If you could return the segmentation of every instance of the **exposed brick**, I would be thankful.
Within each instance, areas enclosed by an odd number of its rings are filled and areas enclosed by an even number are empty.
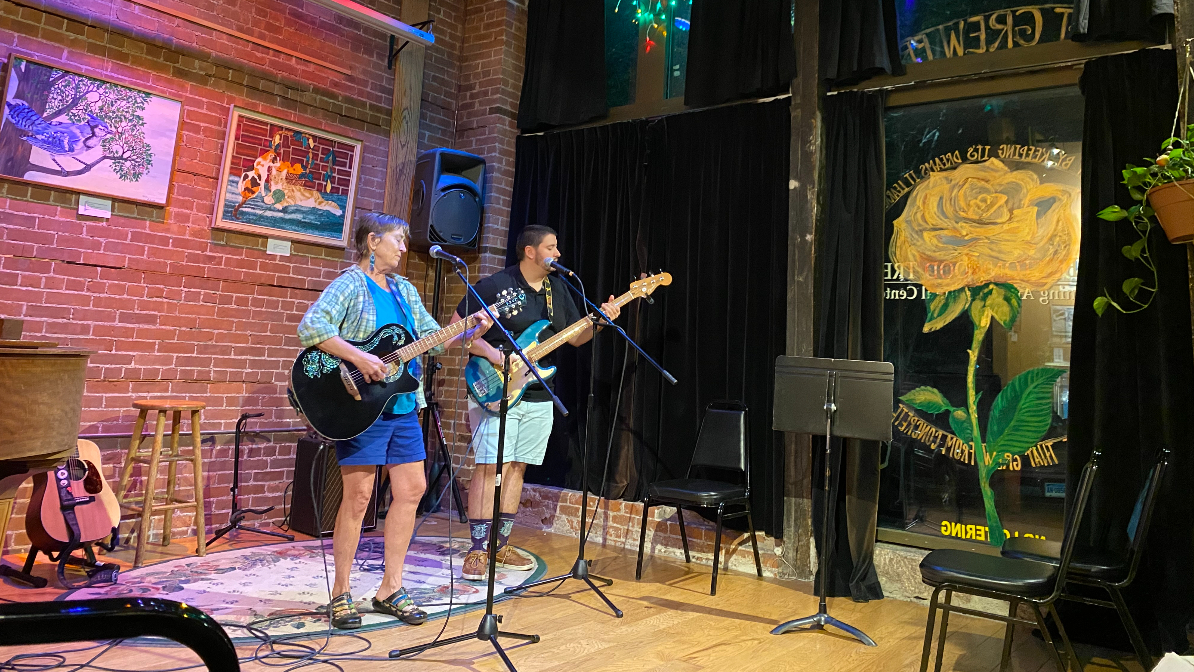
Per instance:
[[[26,319],[26,334],[93,350],[83,404],[80,433],[127,433],[136,417],[131,401],[152,396],[185,396],[205,401],[204,430],[231,430],[242,411],[265,412],[257,427],[298,425],[285,397],[287,371],[300,348],[294,327],[315,297],[355,256],[341,249],[295,243],[290,258],[266,254],[264,237],[210,229],[229,108],[233,104],[358,139],[364,143],[356,207],[379,209],[384,193],[394,73],[385,67],[386,41],[381,34],[309,3],[301,11],[284,3],[237,4],[229,0],[190,0],[187,11],[211,22],[338,63],[352,63],[349,76],[142,7],[114,14],[106,2],[51,0],[28,5],[0,0],[0,38],[21,53],[77,71],[184,100],[178,157],[166,208],[116,201],[110,221],[77,216],[78,194],[49,186],[0,181],[0,316]],[[525,44],[525,4],[506,0],[447,0],[430,3],[437,43],[426,51],[418,149],[451,146],[484,155],[490,167],[490,192],[483,237],[486,253],[464,255],[474,267],[488,273],[500,269],[508,226],[516,129],[514,125]],[[280,505],[265,521],[281,521],[282,492],[291,479],[296,436],[281,436],[247,446],[244,496],[252,506]],[[454,461],[461,463],[470,436],[457,355],[445,356],[437,387]],[[205,450],[208,532],[227,521],[231,475],[230,436],[222,435]],[[430,302],[433,280],[426,255],[411,253],[404,272]],[[127,440],[102,444],[106,475],[114,482]],[[446,325],[463,289],[448,282],[437,319]],[[12,524],[5,552],[22,551],[29,543],[19,523]],[[191,514],[174,516],[175,537],[195,534]],[[399,0],[370,0],[370,7],[397,16]],[[193,487],[188,467],[179,486]],[[19,514],[28,495],[28,485],[20,491]]]

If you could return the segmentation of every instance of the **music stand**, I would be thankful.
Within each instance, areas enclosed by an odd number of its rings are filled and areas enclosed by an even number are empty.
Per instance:
[[[803,357],[779,356],[776,361],[774,391],[773,430],[825,436],[825,497],[821,538],[816,541],[820,550],[819,573],[819,608],[817,614],[785,622],[770,632],[777,635],[792,629],[807,626],[809,630],[823,630],[826,625],[831,625],[853,636],[869,647],[878,645],[860,630],[829,615],[827,609],[827,577],[831,551],[828,537],[836,496],[831,470],[831,437],[882,441],[891,441],[894,368],[892,363]]]

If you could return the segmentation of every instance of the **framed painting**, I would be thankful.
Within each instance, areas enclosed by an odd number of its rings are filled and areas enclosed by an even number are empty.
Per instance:
[[[181,121],[182,101],[84,75],[14,54],[9,59],[4,95],[3,119],[0,123],[0,176],[10,179],[47,185],[129,201],[165,206],[177,151]]]
[[[322,245],[343,247],[347,245],[358,179],[362,142],[233,106],[231,111],[212,227]]]

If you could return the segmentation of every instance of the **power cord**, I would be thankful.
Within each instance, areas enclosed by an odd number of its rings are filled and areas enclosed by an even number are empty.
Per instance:
[[[325,665],[344,672],[340,662],[388,662],[413,659],[418,653],[396,658],[363,655],[373,646],[368,639],[355,633],[335,632],[330,620],[330,613],[322,610],[262,618],[246,624],[220,623],[223,628],[244,630],[259,641],[251,655],[239,658],[241,664],[255,662],[287,672],[314,665]],[[117,639],[81,648],[34,654],[17,654],[0,663],[0,672],[47,672],[70,666],[68,672],[79,672],[86,669],[102,672],[146,672],[142,669],[134,670],[104,667],[95,664],[101,657],[128,640]],[[271,635],[260,627],[274,621],[309,615],[329,615],[328,625],[322,644],[317,646],[299,641],[311,639],[309,633]],[[315,519],[320,528],[319,540],[329,607],[332,600],[331,578],[322,528],[323,514],[327,495],[323,482],[326,470],[312,469],[309,479]],[[441,629],[432,643],[441,639],[453,614],[455,589],[453,516],[448,514],[449,601]],[[333,640],[353,639],[363,645],[352,651],[334,652],[328,650]],[[451,472],[451,478],[455,479],[474,451],[479,426],[473,430],[465,457]],[[412,539],[417,538],[419,531],[450,490],[450,485],[439,496],[412,533]],[[66,654],[90,651],[102,649],[85,662],[71,665],[66,660]],[[151,672],[181,672],[203,668],[202,664],[154,670]],[[315,464],[325,464],[324,452],[330,448],[325,441],[316,454]],[[361,560],[357,568],[365,571],[376,571],[377,567],[368,565],[368,560]],[[285,521],[289,523],[289,510],[286,506],[285,494],[293,488],[293,481],[284,493]],[[457,386],[455,404],[460,407],[462,386]],[[468,352],[462,341],[462,361],[467,362]],[[367,553],[375,553],[371,540]],[[562,582],[542,595],[551,594]],[[433,603],[425,606],[442,606],[444,603]],[[321,481],[316,483],[317,474]]]

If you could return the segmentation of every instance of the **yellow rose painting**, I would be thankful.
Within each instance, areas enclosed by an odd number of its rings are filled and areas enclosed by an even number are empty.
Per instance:
[[[1029,170],[1011,170],[997,158],[926,176],[912,191],[902,214],[895,220],[889,255],[907,278],[924,286],[927,312],[923,332],[939,330],[966,311],[974,327],[967,372],[967,397],[964,407],[954,407],[941,392],[931,387],[918,387],[900,398],[907,404],[929,414],[947,413],[952,431],[975,449],[991,545],[1002,545],[1005,534],[996,509],[990,478],[1002,463],[1026,452],[1042,438],[1052,422],[1052,386],[1065,370],[1045,366],[1020,373],[1002,389],[992,406],[985,433],[980,428],[975,383],[978,353],[993,319],[1009,330],[1019,317],[1021,291],[1045,290],[1054,285],[1075,262],[1079,251],[1078,189],[1065,185],[1044,183]]]

